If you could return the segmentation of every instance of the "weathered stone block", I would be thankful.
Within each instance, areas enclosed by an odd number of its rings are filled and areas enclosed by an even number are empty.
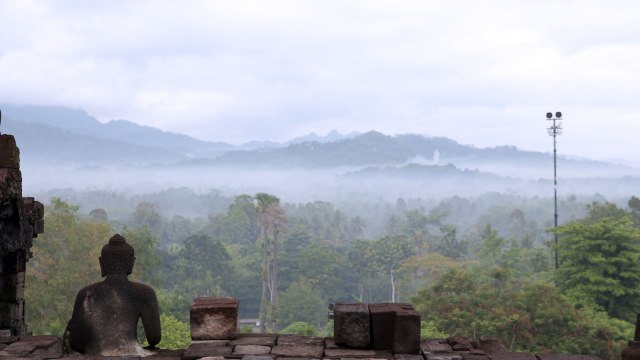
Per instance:
[[[339,346],[335,344],[335,341],[333,337],[328,337],[324,339],[324,345],[325,349],[335,349],[340,348]]]
[[[278,345],[272,348],[271,354],[277,357],[291,357],[314,358],[321,358],[323,354],[323,347],[314,345]]]
[[[592,355],[573,355],[553,354],[536,354],[536,357],[540,360],[596,360],[600,359],[596,356]]]
[[[233,346],[221,346],[215,343],[205,342],[198,342],[196,343],[191,343],[185,351],[182,356],[183,360],[193,360],[198,359],[209,356],[220,356],[231,355],[233,350]]]
[[[457,335],[455,336],[451,336],[446,339],[449,344],[453,346],[454,345],[460,343],[467,343],[471,344],[474,340],[473,338],[465,336],[461,336]]]
[[[371,322],[372,348],[379,350],[391,350],[393,346],[393,338],[395,330],[394,328],[395,324],[395,310],[387,303],[380,304],[368,304],[371,318]]]
[[[153,359],[154,360],[180,360],[182,359],[182,355],[184,352],[184,350],[175,350],[160,349],[156,350],[153,350],[153,355],[147,356],[144,357],[145,360]]]
[[[321,337],[310,337],[306,336],[294,335],[286,334],[288,335],[279,335],[277,341],[277,345],[305,345],[322,346],[324,343],[324,339]]]
[[[424,356],[426,360],[463,360],[463,358],[460,354],[450,353],[425,353]]]
[[[482,355],[470,353],[461,353],[462,356],[464,360],[489,360],[489,359],[486,355]]]
[[[0,135],[0,167],[2,168],[19,169],[20,162],[19,151],[14,136],[6,134],[2,134],[4,135]]]
[[[450,345],[443,339],[429,339],[421,342],[420,345],[422,351],[426,353],[426,352],[433,353],[448,353],[453,351]]]
[[[273,360],[275,359],[275,355],[244,355],[242,358],[242,360]]]
[[[398,354],[394,356],[394,359],[397,360],[424,360],[423,356],[418,354]]]
[[[272,348],[268,346],[256,345],[237,345],[234,349],[233,354],[238,355],[261,355],[270,354]]]
[[[376,353],[374,350],[352,349],[324,349],[324,357],[327,358],[371,358],[376,357]]]
[[[6,353],[9,358],[18,358],[23,357],[33,359],[54,359],[62,356],[62,343],[61,339],[55,336],[36,336],[34,337],[22,337],[17,341],[6,346],[0,353]]]
[[[420,315],[411,305],[405,304],[392,304],[396,314],[394,325],[393,344],[392,349],[395,354],[415,354],[420,352]]]
[[[195,299],[190,311],[190,326],[191,336],[193,340],[235,339],[238,335],[238,310],[239,302],[237,298],[229,297],[201,297]]]
[[[500,352],[502,353],[497,353],[489,355],[488,355],[491,360],[537,360],[535,356],[533,354],[521,352]]]
[[[334,340],[337,345],[343,345],[355,348],[368,348],[371,342],[371,325],[369,307],[363,303],[336,303],[334,309]]]
[[[231,341],[231,345],[237,346],[238,345],[252,345],[271,346],[275,346],[276,342],[277,336],[272,334],[240,334],[235,340]]]

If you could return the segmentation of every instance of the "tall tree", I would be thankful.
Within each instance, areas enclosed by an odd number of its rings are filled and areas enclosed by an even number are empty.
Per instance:
[[[557,232],[560,237],[559,246],[560,265],[557,276],[560,287],[564,292],[584,302],[596,304],[606,311],[609,315],[623,319],[631,319],[640,299],[640,269],[638,265],[640,258],[640,230],[634,226],[633,219],[628,213],[612,204],[601,204],[595,203],[590,206],[587,217],[558,227]]]
[[[388,276],[390,288],[390,302],[396,302],[397,298],[396,293],[396,276],[395,272],[399,269],[403,261],[413,255],[414,251],[411,247],[408,239],[404,236],[387,236],[379,239],[374,242],[375,260]]]
[[[281,234],[286,228],[286,215],[280,204],[280,199],[273,195],[265,193],[259,193],[255,195],[256,203],[256,208],[260,217],[263,261],[262,272],[262,298],[260,312],[260,318],[263,329],[265,328],[266,316],[267,308],[269,311],[272,331],[276,331],[277,325],[278,278],[278,256],[279,238]],[[269,291],[269,297],[267,297],[267,291]]]

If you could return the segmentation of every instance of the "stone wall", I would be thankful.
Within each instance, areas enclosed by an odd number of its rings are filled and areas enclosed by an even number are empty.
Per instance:
[[[32,255],[30,251],[34,237],[43,232],[44,222],[43,223],[44,210],[42,204],[29,197],[22,198],[22,179],[20,169],[19,150],[12,135],[0,135],[0,336],[22,336],[27,334],[24,312],[24,296],[26,263]]]

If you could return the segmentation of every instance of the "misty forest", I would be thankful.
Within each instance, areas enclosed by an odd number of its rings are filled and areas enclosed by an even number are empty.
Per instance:
[[[413,134],[387,135],[379,133],[312,135],[285,143],[254,142],[240,146],[204,142],[123,121],[101,123],[79,110],[33,107],[4,107],[3,131],[14,134],[20,148],[25,192],[45,203],[45,232],[34,241],[33,257],[28,263],[26,295],[28,325],[35,334],[62,334],[70,317],[74,297],[81,287],[100,280],[99,249],[117,231],[136,249],[136,262],[132,278],[152,285],[158,294],[162,314],[163,348],[182,347],[189,342],[188,311],[195,296],[228,295],[240,298],[240,318],[259,321],[258,329],[245,325],[242,330],[326,336],[332,333],[328,304],[343,301],[384,302],[411,302],[421,312],[424,339],[458,335],[498,337],[512,351],[596,354],[603,359],[616,358],[627,341],[632,338],[640,290],[640,209],[638,170],[628,165],[568,157],[559,157],[559,226],[554,229],[552,154],[522,151],[512,146],[480,149],[447,139]]]

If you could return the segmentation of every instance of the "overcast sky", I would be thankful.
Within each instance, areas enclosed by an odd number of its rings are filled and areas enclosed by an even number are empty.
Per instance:
[[[640,108],[640,1],[398,1],[303,0],[281,1],[18,1],[0,0],[0,103],[60,105],[84,109],[102,121],[121,118],[202,139],[239,143],[251,140],[284,140],[311,132],[324,134],[334,128],[342,132],[377,130],[388,134],[413,133],[450,137],[462,143],[482,147],[511,144],[526,150],[552,151],[552,141],[546,131],[545,112],[562,110],[564,133],[559,140],[559,152],[600,159],[621,158],[639,161]]]

